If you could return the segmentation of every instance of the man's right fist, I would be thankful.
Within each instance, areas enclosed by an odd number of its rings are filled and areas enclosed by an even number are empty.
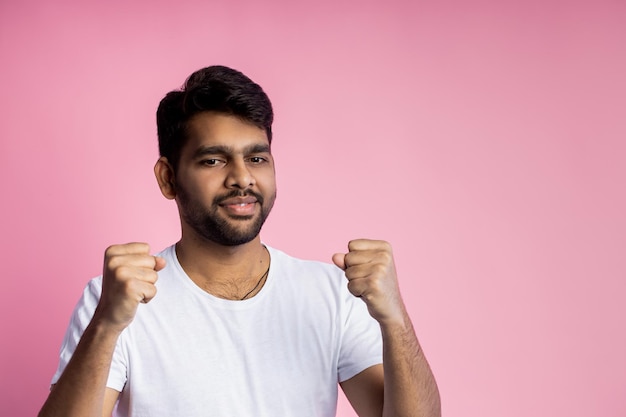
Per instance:
[[[165,259],[150,255],[149,245],[145,243],[129,243],[127,244],[110,246],[105,252],[102,294],[94,316],[98,318],[103,323],[120,332],[130,324],[134,317],[139,303],[148,303],[156,294],[156,283],[158,276],[157,272],[165,267]]]

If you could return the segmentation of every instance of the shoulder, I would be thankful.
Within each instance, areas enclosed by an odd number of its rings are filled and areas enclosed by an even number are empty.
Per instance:
[[[176,257],[175,244],[173,244],[163,249],[159,252],[154,254],[154,256],[162,257],[163,258],[167,260],[165,261],[172,259]]]

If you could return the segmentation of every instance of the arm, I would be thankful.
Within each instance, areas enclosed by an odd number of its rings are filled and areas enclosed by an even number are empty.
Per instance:
[[[68,417],[110,416],[119,393],[106,387],[106,383],[115,347],[120,334],[134,318],[138,304],[152,299],[156,293],[155,283],[157,278],[157,271],[163,268],[165,264],[164,260],[149,255],[149,248],[147,244],[133,243],[125,245],[111,246],[105,254],[102,295],[93,317],[82,336],[71,359],[60,378],[52,388],[48,398],[39,413],[39,417],[59,416]]]
[[[371,367],[342,384],[342,389],[360,417],[379,416],[395,416],[437,417],[441,415],[439,394],[435,380],[414,332],[412,324],[400,295],[391,248],[387,242],[366,240],[356,240],[349,243],[349,252],[345,254],[334,254],[333,260],[337,266],[345,270],[350,292],[364,300],[372,317],[377,320],[381,328],[383,344],[383,365]]]
[[[86,329],[71,359],[57,383],[52,386],[47,400],[38,415],[39,417],[52,416],[110,416],[119,393],[106,387],[106,383],[117,337],[114,333],[108,332],[105,327],[93,320]]]

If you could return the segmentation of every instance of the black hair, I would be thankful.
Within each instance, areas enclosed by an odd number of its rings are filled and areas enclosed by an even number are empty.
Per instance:
[[[177,167],[182,149],[187,139],[187,124],[194,115],[206,111],[212,111],[234,115],[264,130],[271,145],[273,114],[272,106],[268,97],[261,87],[239,71],[223,66],[211,66],[199,70],[190,75],[181,89],[169,92],[161,101],[157,110],[157,129],[160,155],[167,158],[174,170]]]

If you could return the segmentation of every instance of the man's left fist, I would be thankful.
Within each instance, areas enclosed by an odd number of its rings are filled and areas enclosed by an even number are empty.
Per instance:
[[[388,242],[376,240],[359,239],[350,241],[348,245],[348,253],[335,253],[332,258],[337,266],[345,271],[345,275],[348,280],[348,289],[354,296],[362,298],[367,305],[370,315],[381,324],[390,324],[403,322],[406,312],[400,295],[391,246]]]

